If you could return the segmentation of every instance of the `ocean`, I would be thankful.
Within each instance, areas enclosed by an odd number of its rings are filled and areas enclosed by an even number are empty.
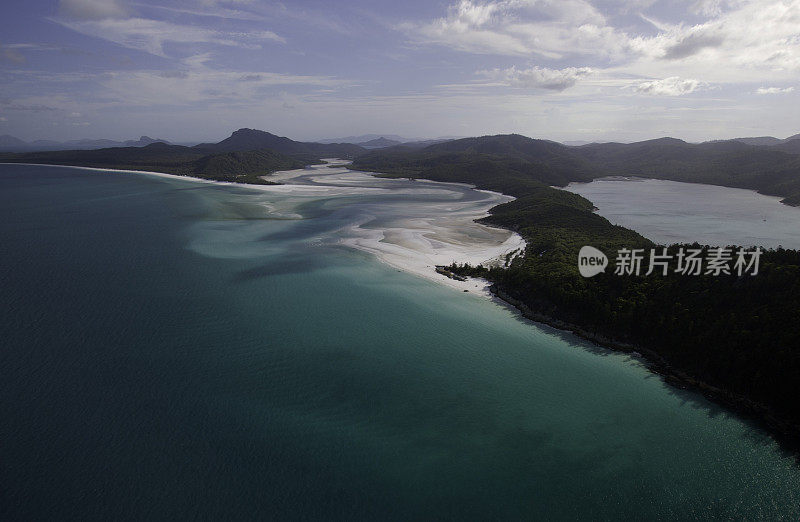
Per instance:
[[[513,234],[470,223],[503,197],[455,185],[387,180],[317,166],[286,186],[259,189],[148,175],[41,166],[0,165],[0,519],[163,519],[398,520],[421,519],[797,519],[800,514],[800,466],[762,431],[693,393],[667,386],[634,358],[600,348],[568,334],[529,321],[487,297],[476,281],[456,288],[433,279],[431,265],[452,257],[494,257],[517,244]]]

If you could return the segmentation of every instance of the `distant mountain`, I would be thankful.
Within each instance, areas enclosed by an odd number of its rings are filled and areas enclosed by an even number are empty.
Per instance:
[[[762,137],[755,137],[735,138],[735,140],[749,145],[762,146],[768,146],[775,145],[780,143],[784,140],[770,136],[764,136]]]
[[[447,142],[458,138],[437,138],[433,139],[418,141],[405,142],[399,146],[409,148],[422,148],[441,143]]]
[[[299,142],[264,131],[245,128],[236,131],[229,137],[215,144],[207,143],[196,145],[195,148],[215,152],[229,152],[268,149],[287,155],[313,157],[317,158],[334,157],[350,159],[366,150],[356,144],[342,143],[333,143],[327,144],[312,142]]]
[[[375,139],[363,142],[356,144],[366,149],[373,149],[389,147],[401,144],[403,142],[396,140],[392,140],[385,137],[380,137]]]
[[[233,151],[215,153],[193,147],[173,145],[162,142],[154,142],[144,146],[105,148],[101,149],[53,151],[38,151],[22,153],[8,153],[0,154],[0,161],[84,166],[102,168],[149,171],[197,177],[214,180],[260,184],[269,183],[260,177],[275,171],[301,168],[308,162],[270,150]]]
[[[50,140],[36,140],[32,142],[27,142],[7,135],[5,136],[0,136],[0,150],[14,152],[39,151],[74,150],[86,150],[99,149],[113,147],[141,147],[156,142],[160,142],[169,143],[165,140],[151,138],[147,136],[142,136],[137,140],[118,141],[106,139],[90,140],[92,139],[73,140],[62,142]]]
[[[783,139],[778,138],[771,136],[751,137],[735,138],[728,140],[712,140],[704,143],[718,143],[726,141],[735,141],[749,145],[758,146],[769,146],[769,147],[781,145],[795,140],[800,139],[800,134],[796,134]]]
[[[565,141],[561,142],[563,145],[577,147],[577,146],[581,146],[591,144],[597,142],[593,142],[582,140],[575,140],[573,141]]]
[[[66,150],[42,150],[0,154],[0,161],[10,162],[70,165],[117,169],[153,171],[225,181],[252,183],[270,183],[261,177],[277,170],[296,169],[328,157],[351,158],[367,150],[354,144],[327,144],[298,142],[263,131],[251,129],[239,129],[229,137],[217,143],[207,143],[194,146],[173,145],[144,136],[139,139],[124,142],[127,146],[106,147],[97,149],[81,148]],[[122,143],[109,140],[97,140],[89,144],[87,139],[75,143],[86,146],[102,143]],[[17,143],[10,139],[5,139],[9,144]]]
[[[316,140],[317,143],[346,143],[359,144],[382,138],[383,138],[402,143],[406,142],[410,140],[401,136],[390,134],[363,134],[365,135],[354,136],[350,136],[339,138]]]
[[[23,147],[28,144],[26,142],[13,136],[9,135],[0,135],[0,149],[9,149]]]
[[[771,146],[772,149],[780,150],[786,152],[793,154],[800,154],[800,135],[792,139],[788,138],[779,144]]]

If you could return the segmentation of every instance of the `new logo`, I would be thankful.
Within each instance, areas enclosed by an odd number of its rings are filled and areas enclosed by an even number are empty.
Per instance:
[[[604,272],[608,264],[608,258],[604,253],[596,248],[589,246],[583,246],[580,250],[578,256],[578,266],[580,274],[584,277],[588,278],[596,275],[601,272]]]

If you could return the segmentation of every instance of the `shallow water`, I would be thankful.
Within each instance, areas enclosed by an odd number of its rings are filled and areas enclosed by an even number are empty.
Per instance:
[[[580,194],[594,203],[599,213],[613,223],[633,229],[657,243],[697,242],[712,245],[731,245],[800,248],[800,208],[783,205],[778,198],[743,189],[651,179],[599,179],[589,183],[571,183],[566,190]]]
[[[374,193],[321,189],[312,197],[307,187],[260,190],[143,175],[115,174],[62,168],[0,165],[0,237],[2,301],[0,368],[0,519],[84,518],[379,519],[446,518],[584,519],[795,518],[800,514],[800,468],[763,433],[695,395],[668,387],[634,360],[520,319],[515,313],[473,293],[464,293],[379,263],[373,254],[338,243],[383,207]],[[375,180],[379,184],[399,183],[405,193],[381,193],[390,209],[381,218],[398,229],[390,212],[424,208],[438,224],[451,218],[440,198],[447,197],[458,207],[479,194],[456,195],[446,186]],[[462,242],[467,250],[482,244],[475,238]]]

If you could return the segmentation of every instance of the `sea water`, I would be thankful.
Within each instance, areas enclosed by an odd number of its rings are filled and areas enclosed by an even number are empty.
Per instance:
[[[53,167],[0,165],[0,519],[392,519],[796,519],[800,513],[800,467],[763,432],[694,394],[667,386],[637,361],[529,321],[486,298],[399,270],[349,241],[364,234],[359,228],[399,230],[404,210],[415,209],[443,227],[434,215],[487,197],[446,186],[400,182],[399,190],[375,193],[332,188],[284,187],[273,191],[130,174]],[[476,230],[472,247],[496,245],[508,239]],[[380,215],[381,197],[391,210]]]

